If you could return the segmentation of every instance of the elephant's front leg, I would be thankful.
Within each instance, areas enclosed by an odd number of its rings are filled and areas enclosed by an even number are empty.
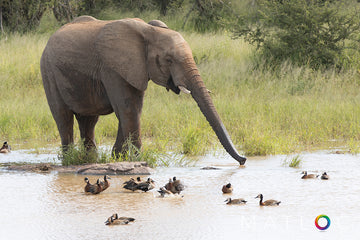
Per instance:
[[[131,143],[139,149],[141,148],[140,127],[140,121],[143,103],[144,92],[138,90],[130,86],[129,88],[117,104],[116,108],[114,110],[119,120],[119,125],[117,137],[115,144],[113,148],[113,152],[115,156],[119,156],[119,153],[124,153],[127,149],[126,143],[129,139]]]

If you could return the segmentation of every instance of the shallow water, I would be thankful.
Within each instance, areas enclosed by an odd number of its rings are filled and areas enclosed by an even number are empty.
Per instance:
[[[286,156],[272,156],[265,158],[249,158],[245,168],[239,168],[235,161],[226,155],[221,157],[207,156],[200,160],[195,167],[175,168],[157,168],[151,176],[156,182],[158,187],[164,185],[170,177],[175,176],[183,181],[187,187],[180,197],[159,198],[155,189],[147,193],[128,192],[122,189],[122,184],[130,176],[112,176],[110,188],[98,195],[84,195],[83,190],[85,185],[83,175],[49,173],[45,174],[15,172],[0,170],[0,181],[4,187],[1,192],[0,205],[0,239],[221,239],[360,239],[360,205],[358,200],[360,196],[360,156],[344,154],[332,154],[325,152],[300,154],[303,161],[301,168],[284,167],[283,162]],[[0,163],[9,162],[43,162],[47,160],[56,161],[56,155],[42,155],[13,151],[13,153],[0,155]],[[128,216],[137,219],[133,224],[118,226],[105,226],[104,221],[115,212],[122,216]],[[301,180],[301,170],[320,174],[325,170],[330,176],[330,180]],[[332,223],[326,231],[320,231],[315,227],[314,220],[320,214],[328,215]],[[258,200],[253,198],[261,192],[265,200],[270,198],[282,201],[279,207],[259,207]],[[243,206],[227,205],[223,202],[228,197],[236,198],[241,197],[249,201]],[[234,193],[225,195],[221,191],[222,185],[229,182],[233,183]],[[205,166],[217,166],[220,170],[200,170]],[[88,176],[92,183],[96,180],[97,176]],[[325,219],[320,220],[319,225],[326,225]]]

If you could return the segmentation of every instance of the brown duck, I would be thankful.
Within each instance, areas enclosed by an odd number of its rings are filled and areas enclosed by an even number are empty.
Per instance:
[[[274,199],[267,200],[263,202],[263,196],[264,195],[260,194],[256,197],[254,198],[260,198],[260,199],[259,205],[262,206],[278,206],[281,202],[282,201],[272,200]]]
[[[329,175],[325,172],[324,172],[321,177],[322,180],[328,180],[329,179]]]
[[[173,179],[169,179],[169,182],[165,185],[165,189],[171,191],[174,195],[175,193],[180,194],[185,188],[185,186],[180,182],[182,181],[178,180],[174,175]]]
[[[148,177],[147,181],[138,183],[136,186],[136,189],[139,190],[146,192],[151,190],[154,189],[155,185],[155,181],[153,179],[149,178]]]
[[[96,184],[90,184],[89,180],[86,176],[84,180],[86,183],[86,185],[84,189],[86,193],[98,194],[102,191],[102,187],[100,183],[100,180],[98,179]]]
[[[129,180],[125,182],[124,181],[123,188],[133,191],[137,190],[136,187],[138,183],[137,182],[134,178],[130,178],[130,180]]]
[[[107,180],[112,178],[108,177],[110,176],[104,175],[104,181],[101,181],[100,184],[102,188],[102,191],[104,191],[110,186],[110,182]]]
[[[0,149],[0,153],[7,153],[11,152],[11,148],[8,144],[7,142],[4,142],[2,147]]]
[[[174,194],[170,191],[168,189],[167,191],[165,187],[161,187],[158,191],[160,193],[160,197],[171,196]]]
[[[233,189],[231,183],[227,183],[229,184],[223,185],[222,190],[222,192],[226,194],[227,193],[232,193]]]
[[[114,214],[110,217],[109,217],[105,223],[107,225],[124,225],[129,223],[130,222],[134,222],[135,220],[134,218],[128,217],[121,217],[119,218],[117,213]]]
[[[235,199],[229,198],[228,198],[225,200],[226,204],[239,204],[237,205],[242,204],[246,204],[247,201],[242,198]]]
[[[320,175],[312,174],[307,174],[307,171],[303,171],[302,174],[304,174],[302,177],[302,179],[313,179],[318,177]]]

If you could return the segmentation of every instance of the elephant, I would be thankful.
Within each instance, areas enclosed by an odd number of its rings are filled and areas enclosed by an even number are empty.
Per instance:
[[[123,144],[129,138],[137,148],[141,149],[140,126],[140,118],[142,110],[144,94],[150,80],[159,85],[178,94],[182,92],[190,94],[213,129],[224,148],[241,165],[245,164],[246,158],[239,155],[232,142],[229,135],[218,114],[197,68],[189,45],[179,33],[168,28],[165,23],[156,20],[149,24],[139,18],[130,18],[105,21],[96,19],[90,16],[81,16],[57,30],[49,39],[41,56],[40,66],[44,89],[49,106],[59,132],[63,149],[66,150],[67,146],[73,143],[73,133],[74,115],[78,122],[81,137],[88,148],[96,148],[95,139],[95,127],[100,115],[106,115],[114,112],[118,120],[118,130],[116,140],[112,150],[116,156],[123,152]]]

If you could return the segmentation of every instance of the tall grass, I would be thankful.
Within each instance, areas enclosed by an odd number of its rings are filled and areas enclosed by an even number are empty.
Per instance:
[[[340,72],[331,69],[324,72],[312,70],[306,67],[296,67],[286,63],[277,66],[275,70],[269,71],[261,67],[261,63],[253,59],[254,49],[242,40],[231,40],[226,32],[217,34],[199,34],[188,32],[181,32],[190,45],[204,81],[211,94],[215,105],[236,147],[245,155],[287,154],[305,150],[324,149],[330,145],[345,146],[358,153],[360,138],[360,100],[359,87],[360,81],[358,68]],[[47,104],[42,85],[39,67],[40,56],[51,31],[41,30],[42,34],[11,35],[0,41],[0,140],[19,143],[35,141],[50,142],[56,146],[60,145],[59,134]],[[145,95],[142,119],[142,136],[145,147],[166,153],[171,152],[175,154],[201,155],[221,148],[217,138],[191,96],[182,94],[176,95],[150,82]],[[116,138],[118,122],[113,114],[100,118],[96,128],[96,142],[101,145],[113,144]],[[75,124],[75,138],[79,139],[77,124]],[[146,20],[157,18],[150,14]]]

